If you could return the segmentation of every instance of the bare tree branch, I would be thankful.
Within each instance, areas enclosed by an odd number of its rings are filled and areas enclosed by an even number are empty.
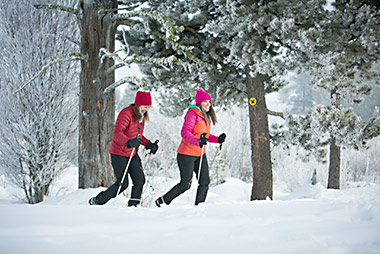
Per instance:
[[[50,4],[44,4],[40,5],[34,5],[35,8],[40,9],[46,9],[57,10],[66,12],[77,15],[81,12],[79,11],[81,10],[70,7],[63,6]]]
[[[267,111],[269,115],[277,116],[283,118],[281,119],[285,119],[284,114],[283,112],[276,112],[268,109]]]
[[[14,94],[18,93],[22,90],[37,78],[42,75],[45,71],[53,65],[63,62],[76,61],[81,60],[85,60],[88,58],[85,56],[83,56],[79,53],[73,53],[72,52],[71,57],[63,59],[57,59],[52,61],[47,64],[36,74],[28,81],[21,87],[15,91],[14,90]]]

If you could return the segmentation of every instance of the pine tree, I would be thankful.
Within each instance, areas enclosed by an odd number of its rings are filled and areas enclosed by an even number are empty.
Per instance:
[[[380,59],[380,51],[378,45],[378,39],[380,35],[380,23],[378,7],[356,2],[350,2],[336,1],[335,8],[324,13],[324,17],[319,24],[320,28],[306,32],[302,46],[310,48],[314,54],[310,56],[304,67],[312,72],[313,84],[326,90],[330,95],[329,105],[316,105],[309,116],[296,118],[289,116],[288,121],[293,142],[298,142],[311,152],[315,149],[322,151],[323,147],[329,145],[329,171],[328,188],[340,189],[340,181],[341,147],[351,147],[358,149],[365,147],[368,140],[380,134],[380,128],[378,124],[379,116],[379,109],[375,108],[372,118],[365,122],[356,114],[350,105],[362,102],[366,96],[370,94],[371,90],[370,82],[380,83],[380,73],[376,64]],[[321,152],[316,154],[324,157],[326,152]]]
[[[193,95],[195,87],[200,86],[211,92],[217,104],[227,107],[233,104],[244,105],[249,108],[249,118],[251,130],[251,158],[253,170],[253,186],[251,199],[264,199],[268,197],[273,198],[272,175],[268,119],[268,111],[265,100],[265,95],[280,88],[284,85],[282,77],[285,72],[303,64],[306,54],[297,45],[297,41],[302,40],[300,32],[315,27],[313,18],[321,13],[324,1],[312,1],[312,4],[296,1],[219,1],[197,0],[191,1],[162,2],[158,7],[156,1],[150,1],[151,5],[184,26],[186,35],[182,40],[182,44],[193,45],[198,49],[194,54],[207,62],[211,63],[214,68],[210,71],[201,71],[188,75],[175,70],[167,71],[158,65],[154,66],[150,65],[141,67],[151,83],[155,83],[157,90],[161,91],[170,85],[171,92],[177,89],[183,93],[179,104],[176,97],[172,97],[182,110]],[[133,50],[150,54],[154,56],[163,56],[169,53],[164,45],[149,42],[151,38],[145,35],[145,44],[134,44]],[[136,38],[144,36],[146,30],[153,30],[154,23],[142,23],[139,30],[130,31],[132,37]]]
[[[367,140],[372,138],[380,134],[380,128],[377,124],[379,117],[378,107],[373,114],[373,118],[366,123],[359,117],[355,113],[351,107],[344,107],[343,100],[352,104],[361,103],[365,96],[370,94],[371,88],[368,83],[372,81],[380,83],[380,72],[374,68],[374,64],[380,60],[380,51],[378,45],[378,39],[380,35],[380,16],[379,7],[364,4],[360,2],[353,2],[347,3],[343,1],[337,1],[335,10],[328,13],[329,17],[332,22],[326,26],[325,30],[329,31],[329,36],[324,38],[329,41],[330,50],[324,50],[325,62],[329,65],[329,69],[316,67],[315,70],[323,70],[318,72],[318,74],[323,73],[323,81],[314,83],[330,91],[331,107],[319,107],[315,109],[323,115],[318,119],[320,123],[330,136],[329,141],[330,147],[328,188],[340,189],[340,168],[341,146],[352,146],[356,149],[365,147]],[[317,51],[328,44],[322,43],[325,45],[317,46]],[[315,65],[321,62],[316,60]],[[321,75],[315,75],[317,78]],[[324,121],[327,117],[328,121]]]

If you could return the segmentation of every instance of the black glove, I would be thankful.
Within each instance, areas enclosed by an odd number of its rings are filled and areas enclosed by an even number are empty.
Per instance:
[[[223,134],[219,135],[218,139],[218,143],[222,144],[223,143],[224,143],[226,136],[226,134],[225,133],[221,133]]]
[[[138,148],[140,144],[142,144],[141,138],[140,137],[136,137],[136,138],[128,140],[126,144],[127,148],[133,148],[131,147]]]
[[[147,149],[150,149],[150,153],[155,154],[157,152],[158,148],[158,140],[156,140],[155,143],[151,143],[149,140],[148,144],[144,147]]]
[[[207,140],[208,140],[206,137],[206,133],[202,133],[204,134],[201,134],[199,142],[200,147],[202,148],[204,144],[205,146],[207,144]]]

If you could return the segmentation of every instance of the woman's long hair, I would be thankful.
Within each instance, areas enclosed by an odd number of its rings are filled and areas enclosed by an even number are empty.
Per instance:
[[[200,108],[203,115],[206,120],[207,123],[210,123],[212,120],[212,122],[214,126],[217,122],[217,119],[216,114],[211,103],[210,108],[208,112],[204,112],[202,109],[201,104],[198,104],[200,105],[196,105]]]
[[[138,122],[142,121],[143,117],[146,123],[147,122],[149,121],[149,117],[148,112],[144,113],[144,115],[141,114],[140,109],[140,105],[139,105],[132,104],[130,105],[134,107],[134,115],[136,119]]]

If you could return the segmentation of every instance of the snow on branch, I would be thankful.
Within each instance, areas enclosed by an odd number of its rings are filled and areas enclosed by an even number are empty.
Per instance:
[[[119,51],[111,52],[105,48],[101,48],[99,53],[101,61],[103,62],[104,58],[111,58],[117,62],[119,62],[119,64],[113,66],[106,72],[109,72],[121,67],[128,66],[132,63],[140,62],[143,63],[148,63],[160,65],[168,70],[168,67],[172,68],[174,64],[175,65],[181,66],[187,71],[191,72],[194,67],[191,63],[185,62],[181,60],[174,56],[164,57],[159,58],[143,56],[135,54],[122,58],[118,54]],[[133,77],[127,77],[114,83],[107,87],[104,91],[106,93],[110,92],[117,87],[127,82],[131,81],[130,78],[132,78],[134,82],[137,80]],[[142,83],[140,80],[136,83]],[[147,85],[146,81],[143,85]]]
[[[124,5],[128,5],[129,6],[120,8],[112,9],[101,9],[99,10],[99,14],[107,13],[107,12],[124,11],[130,11],[135,9],[141,5],[142,4],[138,1],[135,2],[137,3],[131,3],[129,0],[128,3],[119,3],[119,4]]]
[[[106,70],[108,73],[121,67],[128,66],[132,63],[140,62],[141,63],[147,63],[159,65],[166,69],[174,67],[172,65],[182,66],[186,71],[190,72],[194,69],[194,65],[189,62],[180,60],[175,56],[163,57],[159,58],[153,57],[143,56],[135,54],[129,55],[129,46],[126,37],[125,29],[123,32],[123,36],[127,56],[122,58],[118,53],[124,49],[118,50],[114,52],[110,52],[108,49],[102,48],[100,49],[99,56],[102,63],[105,58],[110,58],[119,63]],[[210,69],[213,67],[209,64],[204,62],[193,55],[190,51],[193,47],[187,47],[176,42],[179,38],[173,34],[177,31],[183,31],[183,27],[180,28],[175,26],[162,15],[157,12],[136,11],[124,14],[116,15],[117,19],[134,16],[138,13],[143,13],[148,17],[152,17],[151,14],[158,19],[159,18],[160,23],[164,25],[166,31],[170,30],[169,34],[173,36],[168,36],[168,31],[166,34],[159,37],[171,46],[175,50],[181,53],[192,62],[199,66],[204,66]],[[112,84],[103,91],[107,94],[120,85],[130,81],[129,77],[126,78]]]
[[[179,32],[183,32],[185,27],[181,26],[179,27],[175,25],[170,21],[165,16],[160,13],[156,11],[136,10],[137,11],[132,11],[124,13],[113,15],[112,20],[119,22],[134,17],[138,17],[151,18],[155,20],[165,29],[167,38],[171,38],[172,40],[177,41],[179,40],[179,36],[178,36],[174,33]]]
[[[17,94],[32,82],[40,76],[49,68],[54,65],[59,63],[72,61],[85,60],[87,59],[87,57],[80,54],[81,53],[75,53],[75,52],[70,54],[70,57],[62,59],[56,59],[43,66],[41,70],[36,74],[28,81],[22,86],[18,89],[14,91],[14,94]]]
[[[160,13],[156,11],[137,10],[125,13],[113,15],[113,20],[121,22],[132,17],[136,17],[151,18],[157,21],[165,30],[165,35],[161,35],[159,38],[169,44],[173,49],[182,53],[185,57],[198,64],[207,67],[208,69],[212,69],[212,66],[196,57],[191,53],[192,47],[185,46],[178,43],[179,37],[176,33],[181,33],[185,30],[183,26],[178,26],[174,25],[171,21],[169,21],[167,17]]]
[[[371,139],[380,135],[380,127],[378,123],[380,120],[380,112],[379,107],[376,106],[372,117],[369,121],[365,126],[363,130],[363,134],[367,139]]]
[[[104,89],[104,93],[107,94],[108,94],[114,90],[117,87],[128,82],[130,82],[138,84],[140,86],[145,86],[149,84],[145,81],[134,76],[128,76],[124,78],[123,78]]]
[[[168,57],[163,57],[159,58],[137,55],[138,54],[133,54],[124,58],[121,58],[118,54],[118,50],[113,53],[104,48],[100,49],[100,56],[102,63],[105,57],[112,58],[113,60],[122,62],[123,63],[117,65],[118,67],[127,66],[132,63],[138,62],[145,63],[149,63],[153,64],[162,65],[164,68],[169,67],[173,67],[173,65],[178,65],[184,67],[187,71],[191,72],[191,71],[194,67],[191,63],[185,62],[179,59],[173,55]]]
[[[140,4],[141,1],[139,0],[119,0],[118,3],[122,5],[130,5],[132,3]]]
[[[175,41],[171,40],[171,39],[164,36],[160,36],[160,38],[172,46],[172,48],[178,51],[182,52],[183,55],[187,58],[200,65],[200,66],[204,66],[209,69],[212,69],[213,67],[213,66],[201,60],[193,55],[190,51],[193,47],[191,47],[185,46],[180,44]]]
[[[66,12],[77,15],[81,12],[79,11],[81,10],[70,7],[63,6],[51,4],[43,4],[39,5],[34,5],[35,8],[40,9],[46,9],[57,10]]]

